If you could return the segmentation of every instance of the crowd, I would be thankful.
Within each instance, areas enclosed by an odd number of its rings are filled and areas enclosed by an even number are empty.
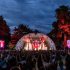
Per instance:
[[[4,52],[0,52],[0,70],[70,70],[70,55],[62,51],[54,51],[40,52],[27,52],[13,51],[14,52],[6,51],[2,51]]]

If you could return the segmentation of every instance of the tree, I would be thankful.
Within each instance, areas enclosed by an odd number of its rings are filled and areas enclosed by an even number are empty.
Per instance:
[[[1,39],[5,40],[5,46],[7,46],[10,40],[10,30],[6,22],[3,18],[4,17],[0,16],[0,39]]]
[[[30,33],[34,32],[27,26],[22,24],[20,24],[17,29],[16,27],[14,30],[14,32],[11,37],[11,42],[15,45],[20,38],[24,35]]]
[[[65,48],[67,45],[66,41],[67,43],[67,39],[70,39],[70,14],[69,7],[67,6],[60,6],[60,7],[56,9],[56,18],[57,18],[56,22],[55,22],[52,24],[53,28],[53,30],[48,34],[54,41],[56,45],[57,46],[59,46],[56,48],[64,46]]]

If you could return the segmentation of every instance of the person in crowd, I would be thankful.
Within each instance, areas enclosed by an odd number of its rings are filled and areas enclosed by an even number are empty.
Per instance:
[[[68,54],[67,53],[66,60],[66,65],[65,63],[66,67],[66,70],[70,70],[70,55]]]
[[[38,65],[38,69],[40,70],[44,70],[44,67],[42,62],[41,55],[38,56],[38,62],[37,60]]]
[[[63,67],[63,62],[61,58],[59,61],[60,70],[64,70]]]

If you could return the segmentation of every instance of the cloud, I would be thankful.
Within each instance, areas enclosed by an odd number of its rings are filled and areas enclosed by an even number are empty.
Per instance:
[[[6,20],[9,26],[17,26],[22,23],[28,25],[29,25],[29,27],[34,29],[38,29],[44,32],[46,31],[47,32],[51,31],[52,27],[52,22],[55,21],[55,9],[61,5],[69,5],[70,7],[70,0],[6,0],[8,1],[4,0],[0,0],[0,15],[3,15],[5,20]]]

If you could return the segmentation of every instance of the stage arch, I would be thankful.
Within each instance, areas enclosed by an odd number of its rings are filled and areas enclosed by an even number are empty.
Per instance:
[[[56,50],[55,44],[54,43],[48,36],[41,33],[35,33],[37,34],[33,33],[29,33],[29,34],[23,36],[17,43],[15,49],[21,51],[19,50],[32,51],[47,50]]]

